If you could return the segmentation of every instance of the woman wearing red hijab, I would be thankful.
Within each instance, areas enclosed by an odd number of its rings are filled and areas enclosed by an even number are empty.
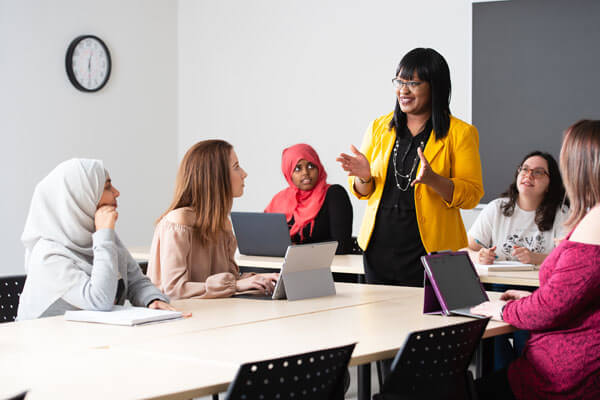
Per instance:
[[[353,213],[349,198],[344,188],[339,185],[330,185],[326,182],[327,174],[315,150],[307,144],[296,144],[284,150],[282,154],[282,172],[289,186],[275,195],[264,211],[270,213],[282,213],[286,215],[292,242],[297,243],[311,243],[336,240],[338,244],[336,254],[352,253],[352,225]]]

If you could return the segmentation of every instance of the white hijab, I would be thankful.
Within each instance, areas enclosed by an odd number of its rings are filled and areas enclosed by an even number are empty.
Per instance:
[[[101,161],[86,159],[71,159],[60,164],[45,177],[35,188],[29,212],[21,239],[25,247],[25,268],[27,279],[20,301],[18,319],[37,318],[52,304],[61,297],[82,278],[82,274],[91,275],[93,260],[93,245],[92,236],[95,231],[94,218],[97,206],[103,192],[107,174]]]

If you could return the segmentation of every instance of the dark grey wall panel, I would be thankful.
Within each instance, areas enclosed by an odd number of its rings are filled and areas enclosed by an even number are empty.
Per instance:
[[[600,0],[514,0],[473,4],[473,122],[480,132],[480,148],[484,178],[485,196],[482,202],[487,202],[497,197],[511,182],[516,167],[524,155],[533,150],[549,151],[558,159],[563,131],[574,122],[583,118],[600,119]]]

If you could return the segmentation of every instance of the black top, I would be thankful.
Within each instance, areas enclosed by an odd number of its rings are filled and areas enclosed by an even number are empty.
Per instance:
[[[424,269],[420,261],[420,257],[426,254],[420,235],[416,215],[414,196],[414,187],[410,186],[408,179],[394,175],[394,151],[392,150],[388,163],[386,179],[381,201],[378,208],[373,232],[364,257],[366,279],[368,283],[392,284],[423,287]],[[402,175],[408,175],[417,159],[416,165],[411,175],[413,180],[417,177],[418,158],[417,147],[423,143],[423,148],[427,144],[432,128],[431,120],[429,120],[422,131],[417,135],[413,137],[406,127],[403,135],[397,135],[396,166],[397,172]]]
[[[348,254],[352,253],[352,238],[353,210],[347,192],[342,186],[335,184],[328,188],[325,199],[321,208],[314,221],[314,227],[310,236],[311,224],[308,224],[303,230],[303,234],[304,240],[301,240],[299,234],[294,235],[291,239],[293,243],[313,243],[329,241],[336,241],[339,243],[335,254]],[[291,227],[294,222],[294,217],[287,223]]]

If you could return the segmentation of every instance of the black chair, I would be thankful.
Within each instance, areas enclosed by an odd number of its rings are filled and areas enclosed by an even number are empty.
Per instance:
[[[359,244],[358,245],[357,237],[353,236],[352,237],[352,250],[351,254],[355,254],[359,255],[363,254],[363,251]]]
[[[0,323],[11,322],[16,319],[20,295],[23,289],[26,277],[26,275],[18,275],[16,276],[0,277]]]
[[[9,398],[4,400],[23,400],[25,399],[28,392],[29,391],[24,391]]]
[[[397,354],[393,362],[389,376],[385,380],[381,393],[374,396],[374,400],[403,399],[477,399],[472,375],[468,368],[470,362],[486,328],[489,318],[487,318],[430,330],[415,332],[411,333],[403,347]]]
[[[304,399],[344,399],[344,376],[355,344],[345,346],[258,362],[243,364],[238,371],[236,377],[229,387],[225,399],[230,400],[270,400],[295,398]]]
[[[147,273],[148,266],[148,262],[146,261],[139,261],[138,263],[141,270],[144,275],[148,274]]]

